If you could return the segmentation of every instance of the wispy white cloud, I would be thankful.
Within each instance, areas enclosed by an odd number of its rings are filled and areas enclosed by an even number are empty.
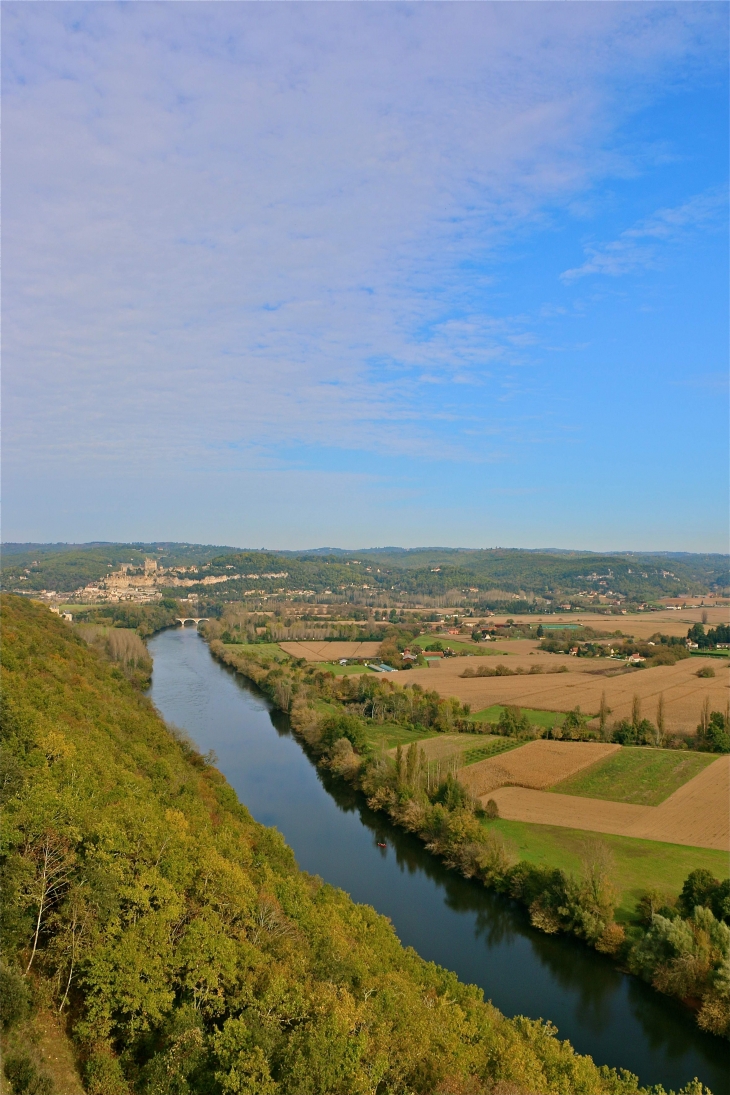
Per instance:
[[[530,338],[523,321],[494,318],[487,298],[476,316],[462,267],[555,201],[567,200],[593,179],[601,142],[609,131],[606,75],[642,62],[643,71],[687,51],[686,18],[617,7],[542,5],[537,21],[530,5],[193,5],[7,4],[4,15],[5,133],[4,219],[7,395],[14,409],[10,441],[43,449],[137,444],[150,455],[168,442],[196,445],[212,432],[228,438],[323,434],[337,442],[371,444],[373,420],[381,443],[403,434],[393,374],[385,378],[370,367],[373,356],[436,376],[509,364]]]
[[[617,277],[637,270],[654,268],[661,259],[661,246],[683,239],[690,233],[711,227],[715,228],[727,218],[727,195],[714,190],[697,196],[679,206],[662,209],[623,232],[616,240],[597,246],[587,245],[585,251],[589,258],[581,266],[565,271],[561,276],[564,281],[572,281],[588,275],[595,274]]]
[[[190,468],[258,468],[268,477],[274,450],[311,443],[395,456],[501,459],[521,439],[547,437],[554,427],[544,383],[530,374],[541,317],[515,313],[483,266],[559,211],[577,207],[601,180],[637,169],[614,140],[619,126],[664,72],[722,58],[714,5],[541,4],[47,3],[3,5],[3,112],[4,362],[6,470],[95,465],[117,484],[132,466],[191,475]]]

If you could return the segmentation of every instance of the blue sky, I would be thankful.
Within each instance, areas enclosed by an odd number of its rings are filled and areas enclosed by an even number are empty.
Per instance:
[[[181,540],[278,547],[376,544],[727,550],[728,480],[727,310],[728,5],[716,3],[40,3],[3,4],[3,376],[5,540]]]

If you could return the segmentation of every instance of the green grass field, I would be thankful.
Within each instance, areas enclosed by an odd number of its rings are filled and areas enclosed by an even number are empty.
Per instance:
[[[368,744],[375,747],[387,749],[394,748],[398,745],[407,746],[414,742],[437,736],[437,731],[420,730],[414,731],[393,723],[385,723],[381,724],[369,723],[366,732],[366,737]]]
[[[243,653],[253,654],[259,657],[270,658],[282,662],[290,660],[289,655],[284,652],[278,644],[274,643],[225,643],[224,646],[231,651]]]
[[[561,725],[566,713],[531,709],[527,708],[520,708],[523,714],[527,715],[531,724],[537,725],[547,729]],[[493,705],[483,710],[472,714],[470,718],[476,721],[496,724],[504,708],[504,705]],[[592,716],[586,716],[587,720]]]
[[[625,747],[618,752],[585,770],[554,785],[550,790],[557,793],[642,805],[656,806],[718,758],[712,754],[643,747]]]
[[[488,823],[489,827],[501,833],[514,857],[544,866],[563,869],[572,873],[579,873],[587,846],[598,841],[609,848],[613,861],[612,878],[620,894],[616,913],[617,921],[627,923],[635,919],[638,899],[649,889],[656,889],[672,898],[677,896],[687,875],[694,869],[707,868],[719,879],[728,878],[728,858],[725,852],[564,828],[499,819]]]

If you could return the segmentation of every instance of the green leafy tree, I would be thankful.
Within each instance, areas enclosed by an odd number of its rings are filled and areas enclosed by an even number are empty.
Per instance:
[[[509,737],[519,736],[520,734],[529,732],[530,728],[529,718],[517,706],[509,705],[504,708],[500,714],[497,724],[497,732]]]

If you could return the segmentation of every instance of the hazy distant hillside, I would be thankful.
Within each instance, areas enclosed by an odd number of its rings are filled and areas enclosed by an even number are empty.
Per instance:
[[[61,592],[71,592],[101,578],[124,563],[140,567],[146,558],[155,557],[162,566],[188,565],[205,563],[222,552],[234,550],[228,547],[179,543],[140,543],[120,544],[95,542],[87,544],[2,544],[2,581],[4,589],[26,589],[31,590],[52,589]]]
[[[146,557],[154,556],[162,566],[198,565],[202,576],[240,574],[220,588],[220,595],[229,599],[241,596],[252,584],[268,593],[283,589],[347,596],[355,590],[411,596],[441,596],[454,589],[466,591],[488,604],[490,591],[500,591],[525,600],[567,598],[598,592],[617,594],[631,602],[648,601],[659,597],[716,594],[730,587],[729,556],[679,553],[598,553],[509,549],[391,548],[358,550],[320,549],[302,552],[245,550],[216,546],[156,542],[150,544],[4,545],[3,585],[6,589],[74,591],[100,578],[124,562],[140,566]]]

